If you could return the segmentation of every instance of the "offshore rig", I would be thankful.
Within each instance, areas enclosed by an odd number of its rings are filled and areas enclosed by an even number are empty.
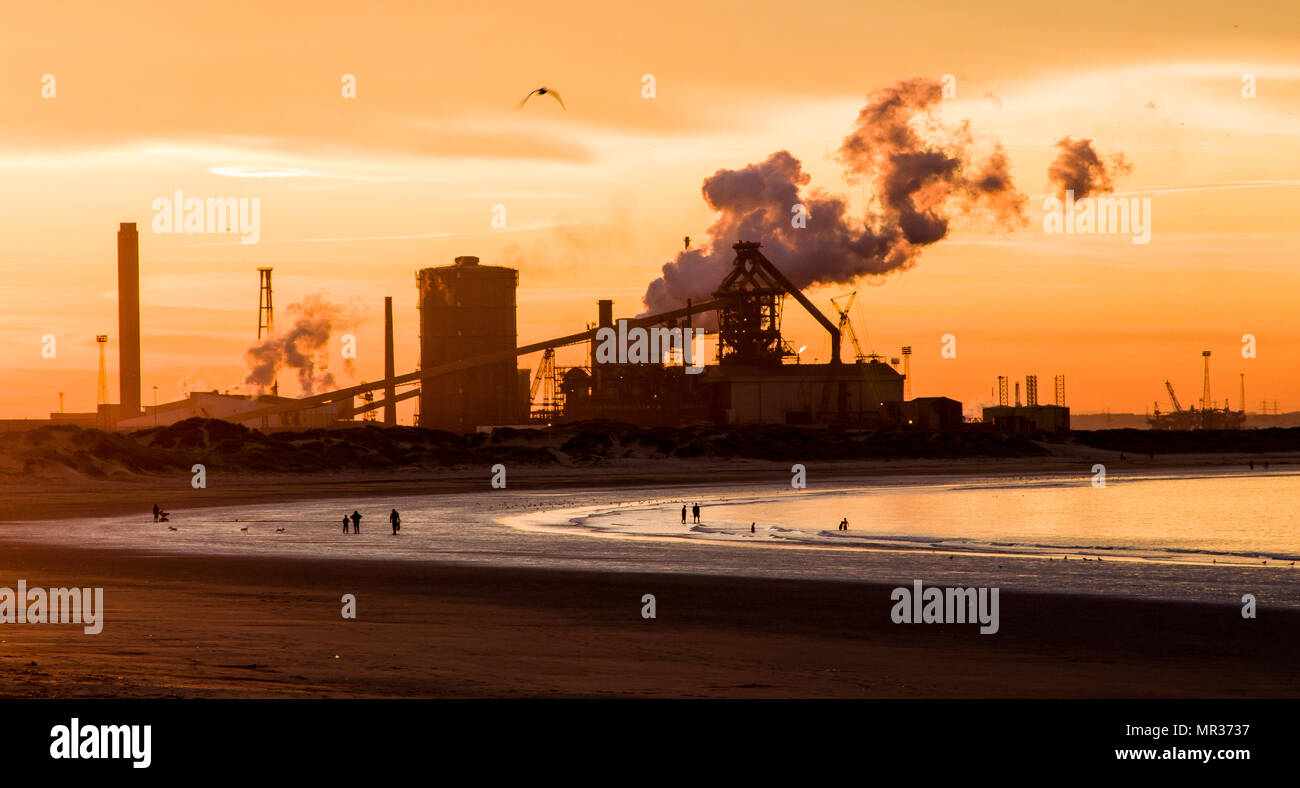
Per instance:
[[[1211,396],[1210,359],[1211,351],[1206,350],[1201,352],[1204,362],[1203,394],[1199,405],[1184,409],[1178,399],[1172,383],[1166,379],[1165,386],[1173,408],[1172,412],[1161,412],[1159,402],[1155,403],[1152,416],[1147,419],[1152,430],[1242,430],[1246,419],[1245,410],[1244,375],[1242,379],[1242,410],[1235,411],[1230,408],[1230,403],[1226,398],[1223,409],[1214,407]]]

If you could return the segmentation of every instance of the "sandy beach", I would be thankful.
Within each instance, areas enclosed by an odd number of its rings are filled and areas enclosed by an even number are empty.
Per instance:
[[[107,588],[106,630],[93,638],[70,626],[5,626],[0,675],[0,695],[24,697],[1269,697],[1300,695],[1300,667],[1292,657],[1300,641],[1300,611],[1277,611],[1245,623],[1235,607],[1044,595],[1004,598],[1002,632],[985,638],[969,626],[894,626],[886,615],[889,587],[870,584],[231,558],[189,558],[6,546],[3,574],[53,586],[74,583]],[[358,620],[342,620],[339,599],[344,592],[358,596]],[[641,595],[656,593],[657,619],[641,619]]]
[[[1001,632],[991,637],[965,625],[894,625],[888,616],[890,589],[905,577],[961,580],[963,568],[987,558],[948,559],[922,554],[827,556],[855,573],[855,582],[721,575],[698,570],[785,552],[709,545],[655,547],[661,571],[612,571],[465,565],[445,561],[405,562],[179,554],[155,551],[86,549],[4,540],[2,584],[105,587],[104,633],[90,637],[71,625],[1,627],[0,696],[40,697],[1271,697],[1300,695],[1300,668],[1292,657],[1300,639],[1300,610],[1264,607],[1257,619],[1244,621],[1230,596],[1222,604],[1052,593],[1051,587],[1084,588],[1086,572],[1119,571],[1110,566],[1018,561],[1016,572],[1062,572],[1030,587],[1049,591],[1003,590]],[[26,519],[34,499],[42,517],[67,518],[134,512],[158,497],[174,508],[346,496],[387,501],[439,491],[451,494],[487,484],[483,473],[283,481],[227,478],[186,498],[169,479],[89,483],[77,488],[46,482],[4,492],[6,520]],[[664,485],[700,480],[699,466],[656,475],[635,467],[601,475],[611,494],[650,495]],[[1219,583],[1230,590],[1246,570],[1220,569],[1191,576],[1158,566],[1130,583]],[[613,566],[642,548],[614,540],[568,537],[591,565]],[[592,473],[521,472],[511,483],[526,490],[593,484]],[[711,469],[710,482],[789,478],[777,464]],[[972,462],[970,469],[1018,474],[1044,470],[1042,461]],[[341,596],[357,595],[357,620],[341,617]],[[657,600],[657,618],[643,620],[641,597],[650,592]],[[851,478],[885,472],[863,464],[842,475]],[[653,490],[632,486],[654,480]],[[907,470],[924,474],[924,462]]]

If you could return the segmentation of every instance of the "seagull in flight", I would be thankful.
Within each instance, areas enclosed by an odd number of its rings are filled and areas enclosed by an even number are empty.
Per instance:
[[[552,89],[543,86],[529,93],[519,104],[515,109],[521,109],[533,95],[550,95],[558,102],[563,109],[567,110],[559,93]]]

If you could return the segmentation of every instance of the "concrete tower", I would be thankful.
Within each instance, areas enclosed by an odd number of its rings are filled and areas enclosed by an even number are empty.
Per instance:
[[[395,375],[394,334],[392,303],[392,297],[388,295],[385,299],[385,345],[384,370],[385,378],[391,380]],[[384,407],[384,425],[389,426],[396,426],[396,406],[393,400],[395,393],[395,387],[390,384],[385,388],[384,395],[387,402]]]
[[[422,269],[417,272],[420,320],[420,370],[488,354],[512,352],[516,347],[516,291],[519,273],[513,268],[480,264],[479,257],[461,255],[452,265]],[[520,418],[516,360],[509,359],[421,381],[420,426],[470,433],[478,426],[519,423]]]
[[[139,270],[139,236],[136,223],[121,223],[118,235],[119,382],[120,418],[134,418],[141,415],[141,368]]]

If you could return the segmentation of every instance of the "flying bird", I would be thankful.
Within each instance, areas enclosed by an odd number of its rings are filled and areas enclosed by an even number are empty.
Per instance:
[[[550,95],[559,103],[561,107],[567,111],[563,101],[558,92],[544,86],[529,93],[519,104],[515,109],[521,109],[533,95]]]

